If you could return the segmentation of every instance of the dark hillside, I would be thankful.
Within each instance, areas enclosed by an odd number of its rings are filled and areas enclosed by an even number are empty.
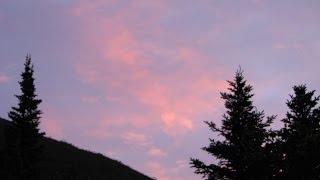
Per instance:
[[[134,170],[118,161],[111,159],[100,154],[82,150],[72,145],[65,142],[58,141],[50,138],[44,138],[44,156],[43,161],[40,165],[39,169],[40,173],[40,179],[53,180],[113,180],[149,180],[152,179]],[[0,118],[0,151],[2,155],[5,144],[5,132],[7,127],[11,125],[9,121]]]

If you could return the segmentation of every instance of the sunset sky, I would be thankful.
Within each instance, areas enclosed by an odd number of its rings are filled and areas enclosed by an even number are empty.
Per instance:
[[[41,128],[48,136],[69,142],[81,148],[100,153],[124,163],[137,170],[160,180],[189,180],[200,179],[200,176],[194,175],[189,163],[189,157],[197,157],[207,162],[211,162],[211,157],[199,149],[209,143],[208,138],[213,136],[203,121],[214,121],[219,125],[225,110],[219,92],[227,90],[226,80],[232,80],[235,71],[240,65],[244,71],[248,82],[254,86],[255,105],[269,115],[278,115],[278,119],[273,126],[280,127],[279,119],[284,116],[286,109],[285,103],[294,84],[307,84],[310,90],[320,91],[319,69],[320,63],[320,0],[314,0],[182,0],[27,0],[0,0],[0,116],[6,118],[10,107],[17,104],[14,94],[19,94],[18,83],[26,54],[31,53],[35,68],[37,92],[43,101],[41,108],[44,114],[41,120]]]

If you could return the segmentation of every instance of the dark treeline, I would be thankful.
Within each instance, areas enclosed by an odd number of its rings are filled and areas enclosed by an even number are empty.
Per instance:
[[[10,121],[0,118],[0,180],[103,180],[107,179],[114,180],[149,180],[152,179],[124,165],[120,162],[110,159],[102,155],[79,149],[65,142],[60,142],[50,138],[44,137],[45,133],[40,131],[39,126],[42,112],[38,109],[41,100],[37,98],[35,85],[34,70],[30,55],[27,55],[24,66],[24,70],[21,75],[21,81],[19,82],[21,94],[16,96],[18,103],[8,114]]]
[[[309,180],[320,179],[320,108],[318,104],[319,96],[315,96],[315,91],[309,91],[305,85],[299,85],[293,87],[294,92],[287,101],[288,111],[285,118],[281,120],[284,126],[278,130],[272,130],[270,126],[277,116],[266,117],[263,111],[257,109],[253,103],[253,99],[252,86],[248,84],[243,75],[243,71],[241,69],[236,72],[234,81],[228,81],[229,87],[227,93],[221,93],[221,97],[225,102],[226,113],[223,116],[221,127],[217,127],[215,123],[211,122],[205,122],[214,133],[214,138],[209,139],[210,144],[202,149],[214,157],[212,164],[207,164],[197,159],[191,159],[191,166],[196,169],[194,173],[201,174],[203,178],[210,180],[249,180],[288,179]]]

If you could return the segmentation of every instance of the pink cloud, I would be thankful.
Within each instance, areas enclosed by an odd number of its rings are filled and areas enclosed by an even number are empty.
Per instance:
[[[118,115],[117,117],[105,118],[104,119],[100,121],[99,126],[104,128],[108,128],[119,127],[127,125],[134,128],[142,128],[148,126],[149,121],[147,117],[140,115],[130,114],[128,115]]]
[[[175,55],[172,50],[163,50],[163,52],[173,59],[171,61],[181,61],[182,65],[180,69],[170,76],[160,75],[151,71],[145,65],[149,64],[153,61],[148,62],[144,60],[148,51],[141,47],[137,50],[126,47],[115,45],[112,40],[108,46],[112,47],[107,52],[111,51],[105,61],[97,61],[97,66],[91,67],[84,62],[76,67],[78,73],[96,86],[100,84],[103,88],[108,89],[122,94],[108,96],[107,100],[116,100],[119,102],[126,103],[124,98],[120,98],[120,96],[125,97],[129,96],[134,98],[141,103],[147,105],[153,115],[152,119],[155,118],[161,120],[164,132],[173,136],[186,133],[194,128],[193,120],[197,114],[210,109],[214,106],[218,90],[225,86],[224,82],[213,80],[214,74],[209,73],[205,74],[201,71],[203,67],[193,60],[203,58],[202,55],[186,48],[178,48]],[[100,68],[109,66],[108,60],[117,65],[124,72],[117,77],[108,75],[109,73]],[[122,38],[125,35],[119,34],[121,44],[129,44],[134,40],[134,44],[139,42],[125,33],[126,38]],[[187,77],[185,73],[192,69],[192,71]],[[175,81],[179,83],[176,85],[172,84]]]
[[[146,166],[146,170],[152,172],[152,173],[157,179],[174,180],[179,180],[186,179],[181,176],[182,171],[183,172],[190,171],[189,162],[186,160],[177,160],[169,167],[168,167],[159,162],[151,161],[147,162],[145,166]],[[189,176],[190,179],[195,179],[196,177],[197,176],[193,176],[191,177]]]
[[[146,136],[144,134],[133,132],[128,132],[126,133],[122,136],[122,137],[124,141],[124,143],[129,144],[136,144],[142,146],[148,146],[150,143]]]
[[[7,83],[8,82],[10,78],[8,76],[4,75],[0,75],[0,84],[5,83]]]
[[[109,129],[103,128],[99,128],[92,130],[93,129],[87,130],[89,131],[84,132],[84,136],[92,138],[99,139],[114,138],[115,136],[114,134],[109,131],[107,130]]]
[[[174,135],[177,133],[183,133],[188,132],[188,131],[193,129],[193,122],[189,119],[182,116],[183,115],[178,115],[174,113],[170,112],[165,112],[161,114],[161,118],[164,124],[165,130],[166,133],[169,134]]]
[[[55,120],[51,119],[45,119],[42,123],[41,128],[42,126],[41,130],[42,128],[46,134],[47,135],[51,137],[56,137],[54,138],[61,139],[63,137],[62,128]]]
[[[62,139],[63,137],[63,126],[59,123],[59,119],[55,114],[55,109],[45,104],[44,107],[44,111],[43,109],[44,114],[41,120],[40,126],[43,131],[46,132],[46,135],[57,139]]]
[[[133,145],[146,150],[150,158],[162,158],[170,155],[160,146],[156,146],[151,136],[157,133],[164,133],[169,136],[170,140],[177,141],[198,128],[199,117],[206,115],[212,115],[218,105],[219,91],[226,87],[225,81],[217,78],[219,74],[224,73],[224,69],[215,64],[215,59],[211,59],[208,55],[194,46],[194,42],[188,42],[169,33],[154,23],[161,13],[159,9],[163,10],[163,3],[156,7],[152,6],[150,15],[142,21],[138,21],[140,12],[150,11],[145,3],[133,3],[114,13],[104,16],[102,11],[91,10],[100,8],[96,6],[77,10],[77,16],[82,17],[85,24],[86,31],[90,35],[86,38],[88,45],[95,51],[94,58],[82,59],[74,62],[74,67],[79,79],[90,87],[98,88],[104,92],[105,103],[109,105],[105,107],[106,111],[98,115],[99,122],[85,135],[94,138],[118,138],[125,144]],[[147,167],[158,179],[169,179],[170,174],[178,174],[174,172],[169,172],[167,168],[158,163],[150,162]],[[113,112],[107,108],[117,106],[123,108],[124,112]],[[141,29],[148,28],[148,34],[141,36]],[[94,16],[88,21],[86,16]],[[94,14],[99,12],[99,16]],[[166,46],[162,43],[166,41]]]
[[[127,128],[130,127],[130,129],[139,129],[144,128],[148,126],[148,121],[147,117],[141,116],[137,116],[130,114],[125,115],[127,116],[120,115],[116,117],[105,117],[98,121],[97,122],[93,129],[90,129],[84,133],[86,135],[85,136],[94,138],[98,139],[115,138],[121,138],[126,143],[133,143],[144,144],[146,145],[143,140],[145,137],[145,135],[127,131]]]
[[[166,168],[159,163],[155,162],[148,162],[146,165],[147,169],[151,172],[154,173],[152,174],[158,178],[156,179],[166,180],[170,180],[170,179],[167,173]]]
[[[167,153],[163,150],[159,148],[153,147],[148,150],[148,154],[153,157],[166,157],[167,155]]]
[[[146,62],[142,62],[146,59],[143,58],[143,50],[144,48],[142,44],[138,42],[128,30],[124,29],[123,29],[115,36],[108,39],[108,43],[107,43],[105,51],[105,55],[106,59],[122,63],[124,65],[132,66],[136,66],[140,64]]]

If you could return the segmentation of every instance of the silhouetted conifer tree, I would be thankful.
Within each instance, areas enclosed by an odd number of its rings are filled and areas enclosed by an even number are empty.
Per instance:
[[[284,165],[279,169],[284,179],[320,179],[320,127],[320,109],[318,105],[319,97],[314,95],[315,91],[307,91],[306,85],[302,85],[293,87],[294,95],[290,95],[291,99],[286,102],[289,109],[286,116],[283,120],[285,127],[280,131],[283,142],[282,148]]]
[[[230,93],[221,93],[222,100],[225,100],[225,106],[227,111],[223,116],[222,125],[219,129],[214,122],[206,122],[212,131],[218,134],[224,138],[218,138],[210,139],[210,143],[208,147],[204,147],[203,150],[214,156],[217,162],[206,166],[206,164],[197,159],[191,159],[191,166],[196,169],[195,173],[202,174],[204,178],[212,180],[215,179],[230,179],[245,180],[270,179],[271,174],[269,167],[268,156],[264,145],[267,142],[269,135],[267,128],[272,123],[273,117],[267,118],[267,121],[264,121],[264,113],[257,110],[252,101],[252,86],[248,85],[244,78],[242,70],[241,69],[236,72],[234,81],[228,81],[230,86],[228,89]]]
[[[10,143],[12,145],[11,149],[13,154],[16,161],[15,165],[16,170],[16,174],[19,179],[36,179],[36,166],[38,161],[41,154],[42,147],[40,143],[44,133],[40,132],[39,128],[40,118],[41,112],[38,107],[42,100],[37,99],[36,90],[34,83],[34,79],[33,75],[34,71],[30,55],[27,55],[25,63],[24,71],[21,75],[23,81],[19,82],[22,95],[16,95],[19,102],[17,107],[12,107],[12,111],[8,115],[11,120],[12,120],[14,127],[13,129],[14,133]]]

